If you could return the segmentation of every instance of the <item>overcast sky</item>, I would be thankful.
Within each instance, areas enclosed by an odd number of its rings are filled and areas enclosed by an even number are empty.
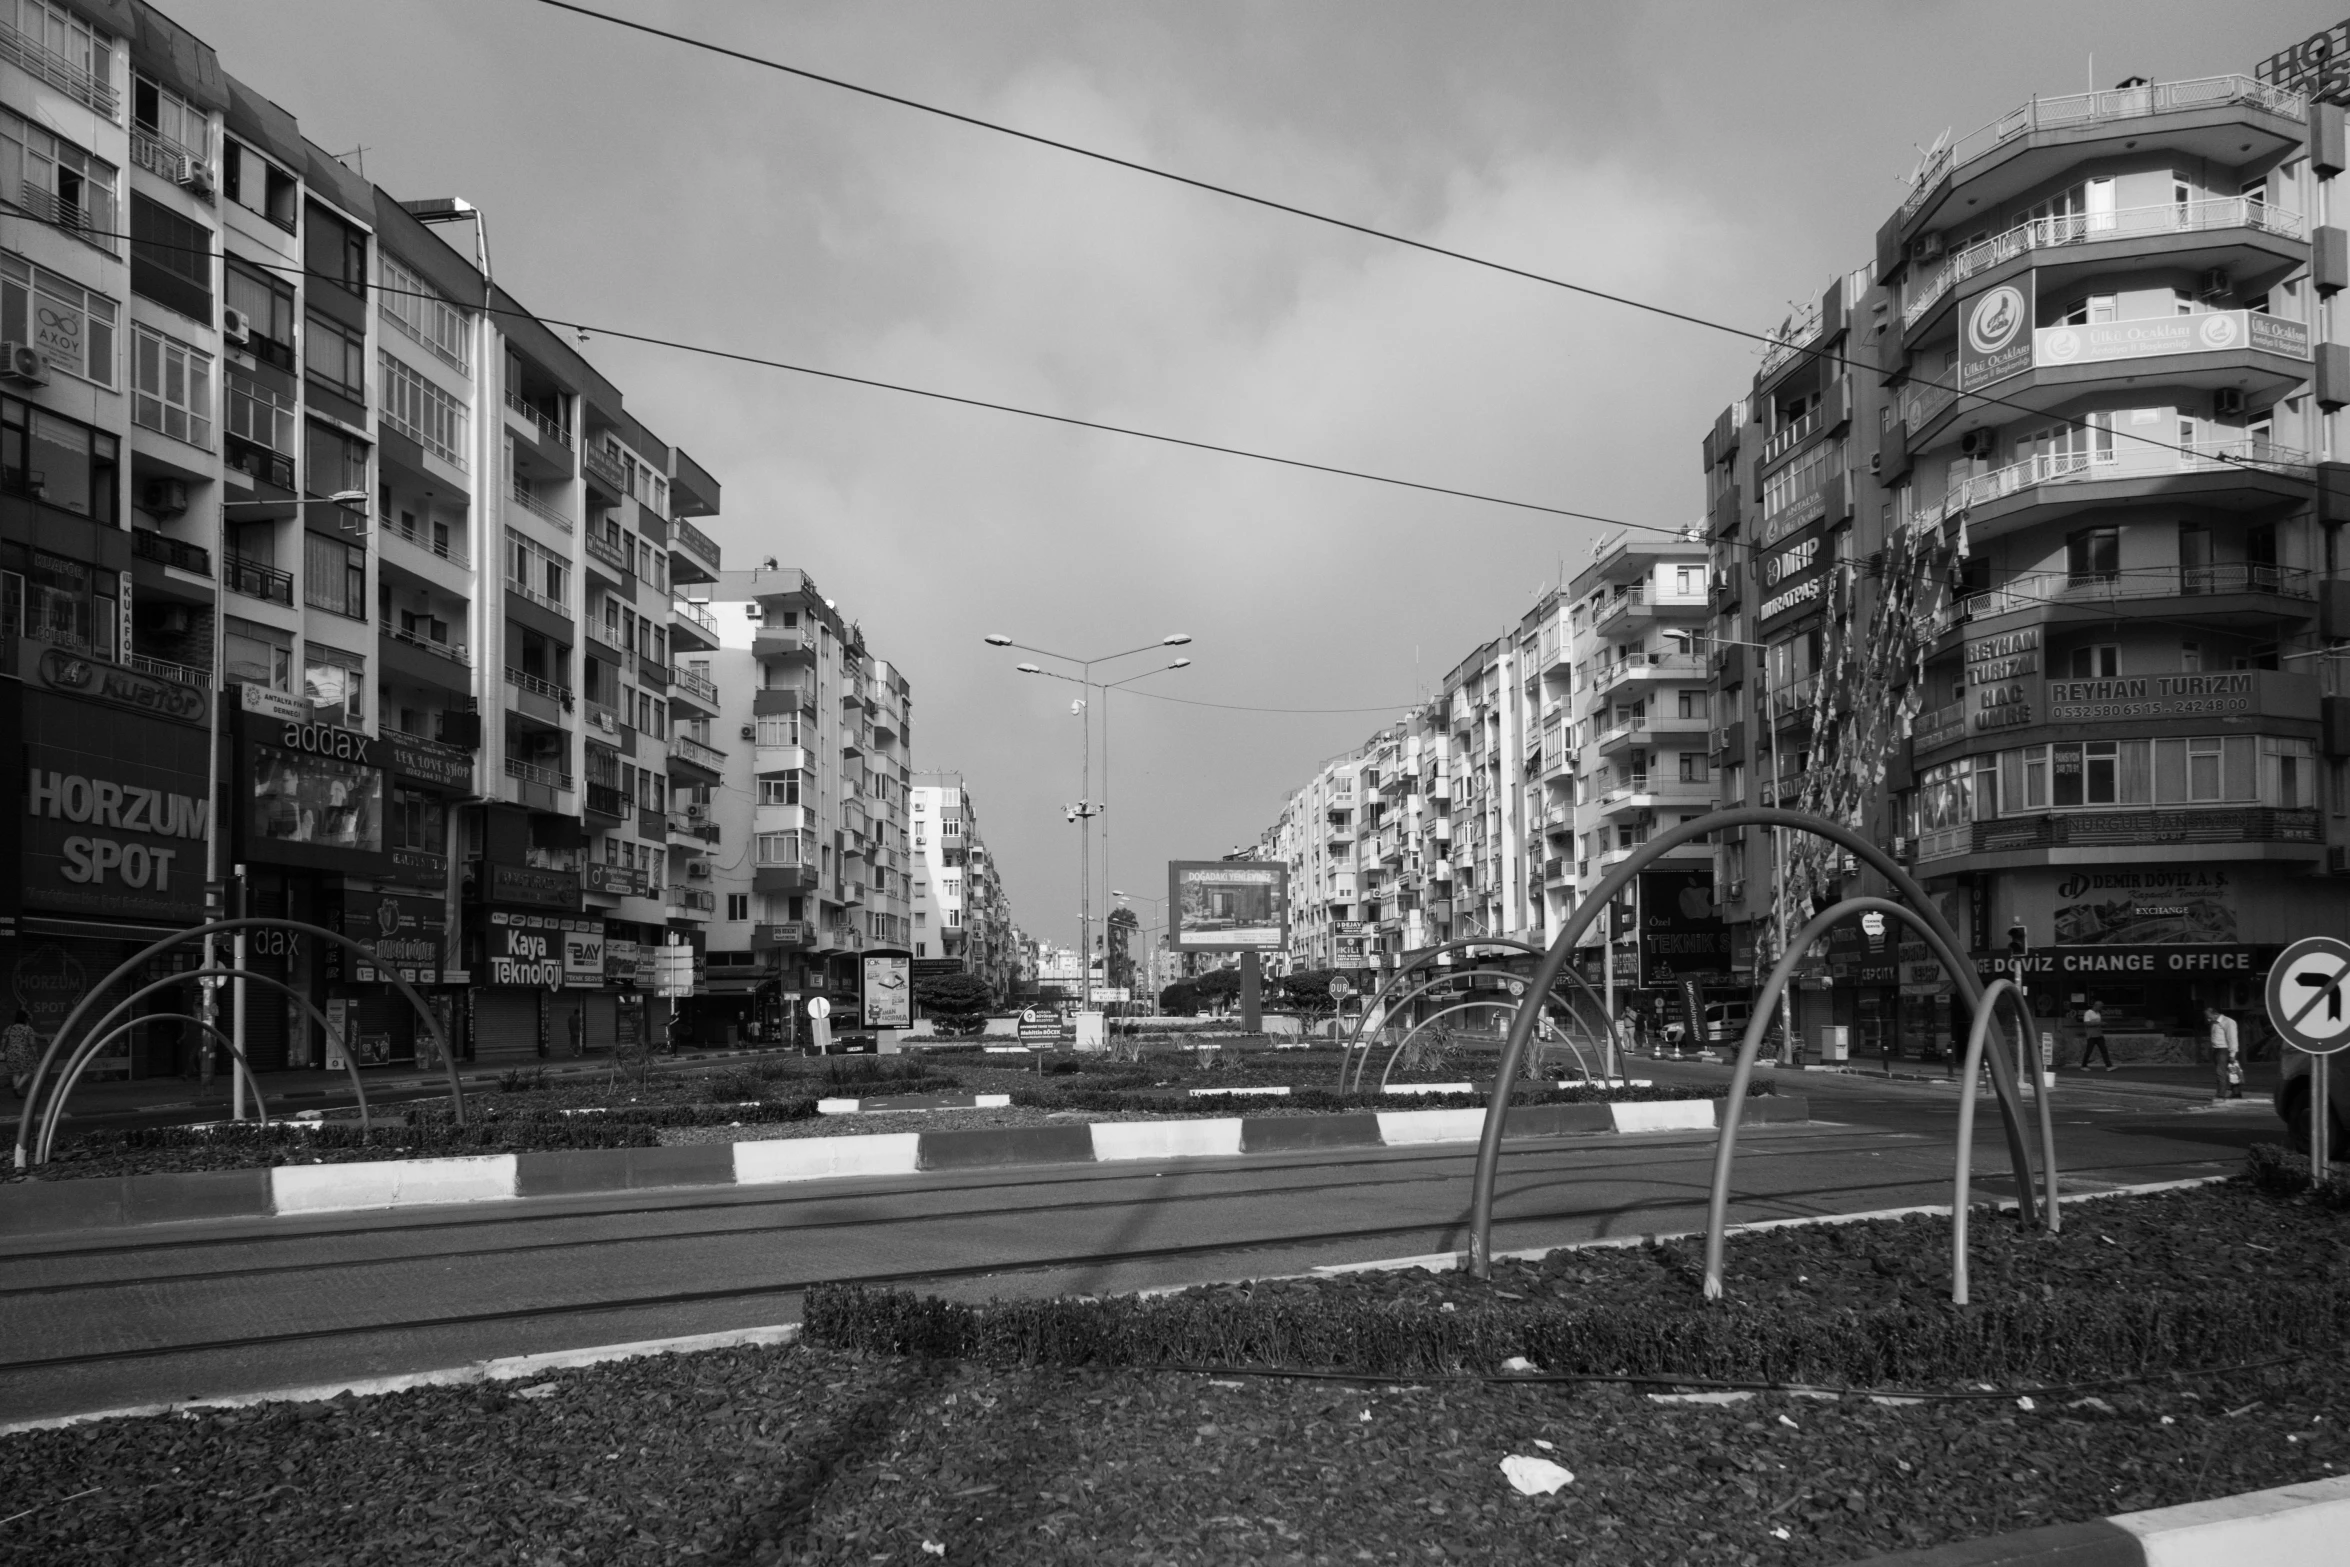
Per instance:
[[[498,279],[537,311],[1122,424],[1667,526],[1699,515],[1698,438],[1752,374],[1754,345],[1166,184],[514,0],[171,0],[164,6],[331,151],[364,145],[366,173],[400,196],[461,195],[486,210]],[[608,10],[873,86],[1758,330],[1865,261],[1922,143],[1975,127],[2036,94],[2237,71],[2337,20],[2350,3],[1807,4],[943,3],[600,0]],[[651,430],[698,457],[725,486],[716,535],[734,566],[771,554],[805,568],[913,683],[915,765],[964,771],[1023,927],[1062,942],[1075,936],[1079,736],[1069,686],[1018,675],[984,633],[1086,656],[1188,631],[1195,667],[1141,683],[1174,696],[1259,707],[1401,709],[1588,554],[1595,528],[602,341],[585,348]],[[1164,864],[1251,842],[1315,763],[1386,722],[1388,711],[1279,716],[1183,706],[1112,694],[1111,887],[1164,895]]]

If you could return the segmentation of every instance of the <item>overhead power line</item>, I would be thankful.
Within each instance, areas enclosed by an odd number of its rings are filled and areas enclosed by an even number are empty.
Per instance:
[[[1375,240],[1764,345],[1782,346],[1782,337],[1493,259],[1063,140],[730,47],[686,33],[662,28],[565,0],[535,0],[539,4],[680,45],[1000,135]],[[2046,418],[2047,411],[1982,392],[1931,380],[1911,383],[1930,390],[1944,390],[1971,401]],[[1884,375],[1882,366],[1798,345],[1790,353],[1844,369]],[[2176,451],[2186,450],[2175,442],[2118,429],[2111,432],[2140,443]]]

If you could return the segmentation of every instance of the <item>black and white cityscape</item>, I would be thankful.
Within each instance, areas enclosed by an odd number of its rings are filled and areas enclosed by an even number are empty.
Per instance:
[[[1733,1567],[2338,1563],[2350,1511],[2350,438],[2350,23],[2301,0],[1930,9],[1659,0],[1619,6],[675,0],[0,0],[0,1383],[0,1564],[1546,1562]]]

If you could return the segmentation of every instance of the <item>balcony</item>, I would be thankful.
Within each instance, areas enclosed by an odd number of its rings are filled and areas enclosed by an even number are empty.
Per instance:
[[[1634,684],[1673,681],[1702,681],[1707,675],[1706,661],[1700,656],[1686,653],[1646,653],[1606,666],[1595,674],[1593,689],[1595,695],[1602,696]]]
[[[2269,86],[2247,76],[2231,74],[2183,81],[2035,99],[1953,142],[1921,166],[1913,188],[1898,210],[1904,223],[1918,214],[1945,182],[1960,171],[2038,132],[2069,132],[2113,126],[2158,115],[2243,105],[2299,124],[2307,120],[2307,102],[2301,95]]]
[[[224,584],[230,591],[261,600],[291,607],[293,603],[292,579],[290,574],[246,557],[232,553],[225,556]]]
[[[1709,607],[1708,596],[1702,591],[1686,594],[1652,592],[1644,583],[1623,595],[1612,598],[1597,611],[1593,619],[1594,631],[1615,630],[1633,625],[1655,617],[1659,612],[1682,611],[1702,615]]]
[[[682,692],[689,697],[715,709],[719,699],[716,684],[707,677],[683,666],[671,666],[671,683],[673,692]]]
[[[721,773],[727,753],[683,733],[673,733],[668,742],[671,760],[687,762],[707,769],[713,773]]]
[[[211,682],[210,671],[134,653],[126,660],[128,667],[157,678],[200,689],[209,689]]]
[[[569,431],[557,421],[524,401],[516,392],[509,388],[505,393],[504,399],[507,409],[522,418],[534,431],[540,440],[563,450],[571,450],[572,443]]]
[[[690,917],[709,918],[715,913],[715,894],[709,890],[675,883],[666,889],[664,904],[671,912]]]
[[[2315,858],[2322,854],[2324,837],[2318,810],[2256,806],[2091,810],[1980,821],[1920,834],[1919,861],[1973,854],[2034,853],[2070,849],[2109,850],[2140,846],[2273,844],[2298,847],[2305,853],[2250,857]],[[2102,856],[2093,854],[2066,857],[2088,861]]]
[[[618,453],[604,446],[591,444],[582,448],[582,466],[588,476],[606,486],[616,498],[627,497],[628,493],[625,461]]]
[[[573,788],[573,777],[560,769],[507,756],[503,761],[503,770],[506,777],[548,789],[567,792]]]
[[[1764,443],[1760,459],[1762,466],[1767,467],[1794,449],[1810,436],[1817,433],[1821,426],[1821,415],[1817,408],[1775,432]]]
[[[1959,510],[1981,508],[2044,486],[2169,479],[2187,475],[2269,476],[2299,487],[2282,492],[2299,499],[2314,480],[2314,459],[2309,453],[2250,436],[2208,438],[2183,446],[2123,440],[2111,450],[2045,453],[1959,480],[1949,487],[1938,516],[1944,518]],[[2062,496],[2035,497],[2044,504]]]
[[[1756,383],[1766,380],[1804,348],[1819,339],[1823,324],[1819,301],[1815,300],[1771,335],[1756,374]]]
[[[1962,601],[1965,618],[1976,620],[2032,609],[2109,607],[2133,601],[2254,594],[2315,601],[2316,574],[2302,568],[2238,562],[2197,566],[2155,567],[2076,576],[2066,572],[2029,573]]]
[[[1951,254],[1939,270],[1905,290],[1903,316],[1905,328],[1913,327],[1961,283],[2018,257],[2053,248],[2176,235],[2244,230],[2297,242],[2306,238],[2306,220],[2253,197],[2237,196],[2035,219]]]
[[[678,599],[672,603],[672,630],[683,630],[687,627],[694,628],[689,634],[714,650],[719,645],[719,634],[715,618],[705,606]]]
[[[64,55],[51,50],[43,40],[0,21],[0,59],[7,60],[112,122],[118,118],[118,101],[110,83]]]
[[[508,593],[524,599],[568,620],[571,613],[561,599],[546,594],[510,576],[505,579],[505,586]]]
[[[471,669],[469,652],[463,644],[438,641],[398,627],[392,620],[379,621],[379,631],[383,637],[449,663],[460,669]]]
[[[504,682],[516,692],[514,711],[548,724],[560,725],[563,714],[571,710],[574,695],[569,689],[509,666],[503,670]]]
[[[590,782],[585,790],[585,808],[589,814],[616,820],[625,820],[634,814],[634,807],[628,794],[615,785]]]
[[[563,532],[568,534],[576,530],[574,521],[557,508],[526,490],[516,486],[509,486],[507,497],[510,506],[518,507]]]
[[[721,570],[721,556],[719,546],[692,523],[682,518],[670,520],[671,542],[682,549],[714,574]]]
[[[1599,753],[1604,756],[1638,745],[1648,745],[1667,740],[1700,741],[1709,733],[1708,721],[1705,717],[1654,714],[1618,723],[1600,733],[1596,742]]]
[[[131,162],[136,166],[184,188],[198,199],[209,204],[212,200],[209,159],[203,151],[189,147],[153,129],[133,124],[130,135]]]
[[[172,538],[154,530],[133,528],[131,537],[132,555],[209,580],[213,575],[210,554],[203,547]]]
[[[1710,809],[1715,802],[1714,785],[1710,782],[1637,777],[1602,794],[1598,803],[1600,817],[1610,819],[1633,813],[1667,809]]]
[[[631,563],[615,538],[607,537],[608,530],[591,525],[585,536],[586,548],[590,556],[612,568],[625,580],[631,574]]]
[[[471,570],[471,562],[462,537],[451,528],[413,520],[413,513],[395,517],[378,517],[378,532],[380,537],[400,540],[405,544],[461,569]]]

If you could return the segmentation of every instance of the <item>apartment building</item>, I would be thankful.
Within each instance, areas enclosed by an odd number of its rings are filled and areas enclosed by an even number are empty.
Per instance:
[[[976,808],[960,772],[915,773],[910,802],[913,843],[913,952],[917,962],[951,960],[960,963],[962,971],[983,979],[999,1004],[1012,998],[1019,975],[1014,929],[998,868],[979,831]]]
[[[730,743],[713,796],[719,843],[731,846],[713,872],[711,890],[720,903],[710,945],[729,954],[726,968],[746,971],[761,1005],[742,1015],[771,1030],[779,998],[829,995],[838,1017],[855,1017],[861,989],[860,955],[878,950],[913,956],[919,868],[911,845],[910,686],[902,673],[868,647],[862,628],[799,569],[766,564],[754,570],[720,572],[707,603],[715,642],[710,673],[718,692],[718,729]]]
[[[1281,955],[1268,954],[1268,967],[1280,973],[1370,967],[1367,924],[1361,912],[1360,836],[1376,790],[1365,789],[1364,771],[1380,737],[1325,761],[1285,804],[1279,818],[1262,836],[1258,856],[1287,865],[1290,891],[1289,945]]]
[[[213,49],[138,0],[13,0],[0,15],[0,122],[13,174],[0,244],[0,427],[0,704],[28,747],[20,883],[12,886],[11,986],[44,1027],[140,943],[201,919],[215,822],[228,904],[330,926],[371,944],[373,964],[272,934],[249,942],[251,967],[295,987],[335,1024],[331,1038],[284,1000],[255,986],[234,1025],[259,1070],[324,1064],[346,1047],[367,1065],[417,1059],[419,1028],[383,971],[422,986],[461,1049],[485,1061],[608,1042],[665,1026],[641,949],[697,936],[708,913],[690,893],[708,842],[669,818],[716,774],[695,765],[695,693],[673,693],[672,649],[695,645],[695,615],[671,591],[715,573],[719,551],[688,519],[717,511],[716,481],[640,424],[610,382],[483,273],[463,202],[397,200],[304,138],[296,115],[224,71]],[[192,1046],[167,1021],[140,1033],[109,1067],[142,1075],[185,1067]],[[160,801],[95,838],[93,801]],[[581,774],[626,786],[627,799],[581,791]]]
[[[1704,442],[1720,575],[1716,685],[1727,798],[1746,791],[1842,816],[1896,847],[1984,963],[2021,927],[2041,1011],[2072,1007],[2091,994],[2134,1035],[2193,1035],[2203,1003],[2258,1012],[2257,982],[2280,943],[2343,918],[2344,733],[2328,723],[2339,682],[2322,650],[2350,637],[2337,538],[2350,507],[2336,454],[2350,383],[2350,324],[2336,325],[2334,296],[2350,277],[2350,248],[2329,212],[2343,158],[2343,110],[2293,90],[2290,50],[2259,80],[2239,74],[2038,99],[1935,149],[1877,235],[1874,265],[1839,281],[1766,354],[1748,397],[1723,415]],[[1913,1047],[1949,1043],[1949,986],[1921,946],[1850,934],[1827,954],[1830,1020]],[[1798,895],[1870,879],[1753,833],[1720,849],[1740,955],[1768,948],[1774,867]]]

